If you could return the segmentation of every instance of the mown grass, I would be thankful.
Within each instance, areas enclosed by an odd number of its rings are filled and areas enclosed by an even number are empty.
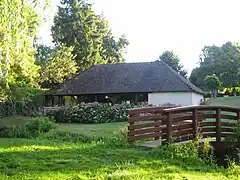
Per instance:
[[[86,136],[103,137],[109,137],[114,135],[112,134],[121,128],[127,126],[127,122],[115,122],[117,123],[113,123],[95,124],[60,124],[57,130],[63,132],[69,132]]]
[[[191,152],[190,148],[182,148],[166,147],[151,149],[136,147],[127,145],[115,146],[110,142],[69,143],[58,142],[54,142],[46,140],[12,139],[0,139],[0,179],[74,179],[230,179],[239,179],[240,169],[235,169],[227,170],[210,163],[207,163],[198,157],[195,153]]]
[[[215,105],[226,105],[240,107],[240,96],[235,96],[237,97],[225,97],[211,98],[210,100],[210,104]]]

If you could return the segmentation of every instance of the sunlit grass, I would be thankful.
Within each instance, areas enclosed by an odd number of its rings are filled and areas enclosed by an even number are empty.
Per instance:
[[[63,142],[56,142],[45,140],[9,139],[0,139],[0,179],[230,179],[237,179],[237,175],[235,171],[232,175],[229,171],[207,163],[193,154],[186,154],[185,152],[175,151],[171,148],[157,148],[153,149],[139,148],[127,145],[116,146],[102,142],[77,143]]]

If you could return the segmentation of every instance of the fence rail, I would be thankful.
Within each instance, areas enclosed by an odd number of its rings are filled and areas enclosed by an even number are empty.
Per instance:
[[[222,139],[222,137],[226,137],[230,134],[234,133],[234,126],[240,119],[240,108],[233,107],[229,106],[222,106],[204,105],[202,106],[191,106],[171,108],[154,107],[142,108],[128,110],[129,116],[129,121],[128,134],[129,142],[133,143],[138,140],[144,140],[149,139],[160,140],[162,143],[167,142],[179,142],[189,140],[193,140],[196,136],[209,137],[216,137],[216,150],[220,148]]]

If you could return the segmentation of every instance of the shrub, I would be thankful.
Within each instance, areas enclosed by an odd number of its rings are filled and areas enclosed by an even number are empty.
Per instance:
[[[57,110],[48,111],[47,116],[54,117],[55,121],[59,123],[83,123],[87,124],[96,123],[119,122],[128,121],[128,115],[126,110],[133,107],[132,105],[125,104],[117,105],[113,105],[113,106],[106,104],[94,103],[91,103],[87,104],[81,104],[77,106],[71,107],[64,107]]]
[[[33,118],[26,123],[22,125],[18,126],[14,126],[4,127],[0,129],[0,137],[15,138],[31,138],[39,136],[40,134],[48,132],[53,129],[56,128],[56,124],[53,121],[53,120],[47,117],[35,117],[37,118]]]

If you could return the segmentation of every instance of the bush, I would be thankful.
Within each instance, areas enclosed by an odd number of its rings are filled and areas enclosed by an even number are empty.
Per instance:
[[[59,123],[83,123],[88,124],[99,123],[116,122],[120,122],[127,121],[128,119],[128,115],[126,110],[133,107],[132,105],[124,104],[111,106],[107,104],[94,103],[91,103],[87,104],[81,104],[77,106],[71,107],[64,107],[57,110],[48,111],[47,116],[54,117],[55,121]]]
[[[19,115],[28,116],[36,116],[41,114],[41,110],[40,110],[42,106],[42,97],[38,97],[38,98],[34,100],[20,101],[0,101],[0,118],[2,117],[6,117]]]
[[[35,117],[37,118],[33,118],[26,123],[22,125],[18,126],[14,126],[4,127],[0,129],[0,137],[13,138],[33,138],[38,136],[43,133],[49,132],[51,130],[56,128],[56,124],[53,121],[53,120],[47,117]]]

